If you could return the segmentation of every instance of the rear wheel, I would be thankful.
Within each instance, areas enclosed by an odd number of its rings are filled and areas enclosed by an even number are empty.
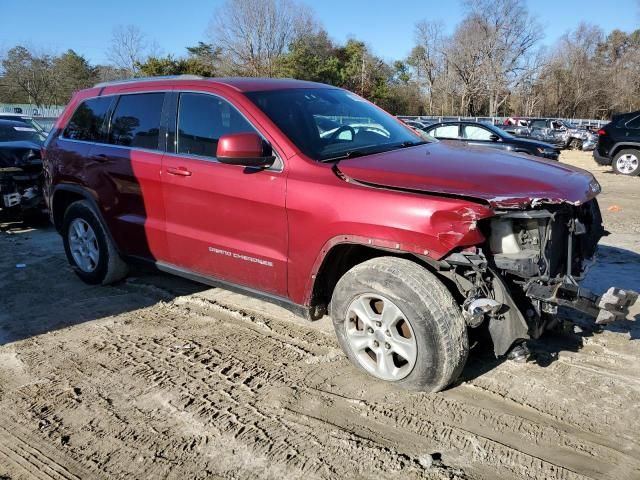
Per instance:
[[[125,277],[128,272],[127,264],[123,261],[101,223],[88,202],[83,200],[75,202],[68,207],[65,213],[62,228],[63,242],[67,258],[75,273],[85,282],[91,284],[111,284]]]
[[[380,257],[358,265],[346,273],[339,281],[334,291],[331,303],[331,314],[339,343],[350,360],[372,376],[409,389],[435,392],[443,389],[457,378],[465,364],[468,352],[467,330],[459,308],[449,291],[435,276],[421,266],[408,260],[391,257]]]
[[[633,149],[624,149],[617,153],[614,158],[613,164],[613,168],[616,173],[624,175],[632,176],[640,174],[640,151]]]

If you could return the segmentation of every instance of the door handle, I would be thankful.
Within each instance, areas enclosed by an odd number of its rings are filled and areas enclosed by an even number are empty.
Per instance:
[[[166,172],[172,175],[183,176],[191,176],[192,172],[185,167],[168,167]]]
[[[108,157],[106,154],[101,153],[99,154],[90,155],[92,159],[99,162],[104,162],[108,161]]]

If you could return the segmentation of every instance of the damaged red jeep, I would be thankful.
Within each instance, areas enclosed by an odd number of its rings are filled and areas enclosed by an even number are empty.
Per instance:
[[[559,307],[576,309],[601,324],[623,317],[637,294],[613,288],[601,297],[578,287],[604,231],[596,198],[601,188],[590,173],[554,162],[475,147],[448,145],[420,137],[393,117],[351,92],[316,83],[267,79],[209,79],[182,76],[107,83],[76,93],[45,144],[44,157],[47,197],[53,223],[62,236],[67,258],[80,279],[93,284],[108,284],[123,279],[132,260],[146,260],[163,271],[267,299],[314,320],[329,312],[340,344],[351,361],[377,378],[413,389],[438,392],[454,381],[467,361],[469,329],[488,329],[496,356],[501,356],[559,323]]]

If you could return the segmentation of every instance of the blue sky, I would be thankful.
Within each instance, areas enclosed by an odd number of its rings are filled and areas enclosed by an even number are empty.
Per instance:
[[[215,10],[225,0],[100,0],[0,0],[0,52],[21,43],[55,53],[71,48],[84,55],[93,63],[106,62],[105,53],[113,27],[119,24],[135,24],[166,53],[181,55],[185,53],[185,47],[206,39],[206,30]],[[341,42],[353,36],[370,44],[375,53],[388,60],[405,57],[413,45],[413,31],[415,22],[421,19],[440,20],[450,32],[463,16],[463,6],[460,0],[310,0],[305,2],[312,7],[318,19],[334,40]],[[615,28],[630,31],[640,27],[640,8],[637,0],[528,0],[529,8],[543,27],[545,44],[550,44],[564,33],[574,28],[582,21],[598,25],[606,32]]]

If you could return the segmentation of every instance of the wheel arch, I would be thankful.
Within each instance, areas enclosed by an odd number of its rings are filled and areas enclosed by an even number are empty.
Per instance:
[[[358,237],[342,236],[328,242],[320,253],[313,268],[309,283],[306,289],[305,304],[311,306],[312,318],[320,318],[326,311],[337,282],[345,273],[355,266],[373,258],[385,256],[391,256],[410,260],[437,274],[439,262],[432,259],[427,256],[374,244],[372,241],[364,241]],[[442,280],[442,275],[436,275]]]
[[[95,197],[89,190],[78,185],[72,185],[62,184],[55,187],[52,195],[51,208],[51,217],[56,230],[60,233],[61,231],[65,213],[68,207],[74,202],[84,200],[88,202],[92,211],[102,225],[104,230],[115,247],[117,252],[121,253],[119,246],[115,241],[100,209],[97,201]]]
[[[614,144],[610,151],[610,157],[613,162],[615,155],[624,149],[629,148],[634,149],[640,151],[640,142],[619,142]]]

